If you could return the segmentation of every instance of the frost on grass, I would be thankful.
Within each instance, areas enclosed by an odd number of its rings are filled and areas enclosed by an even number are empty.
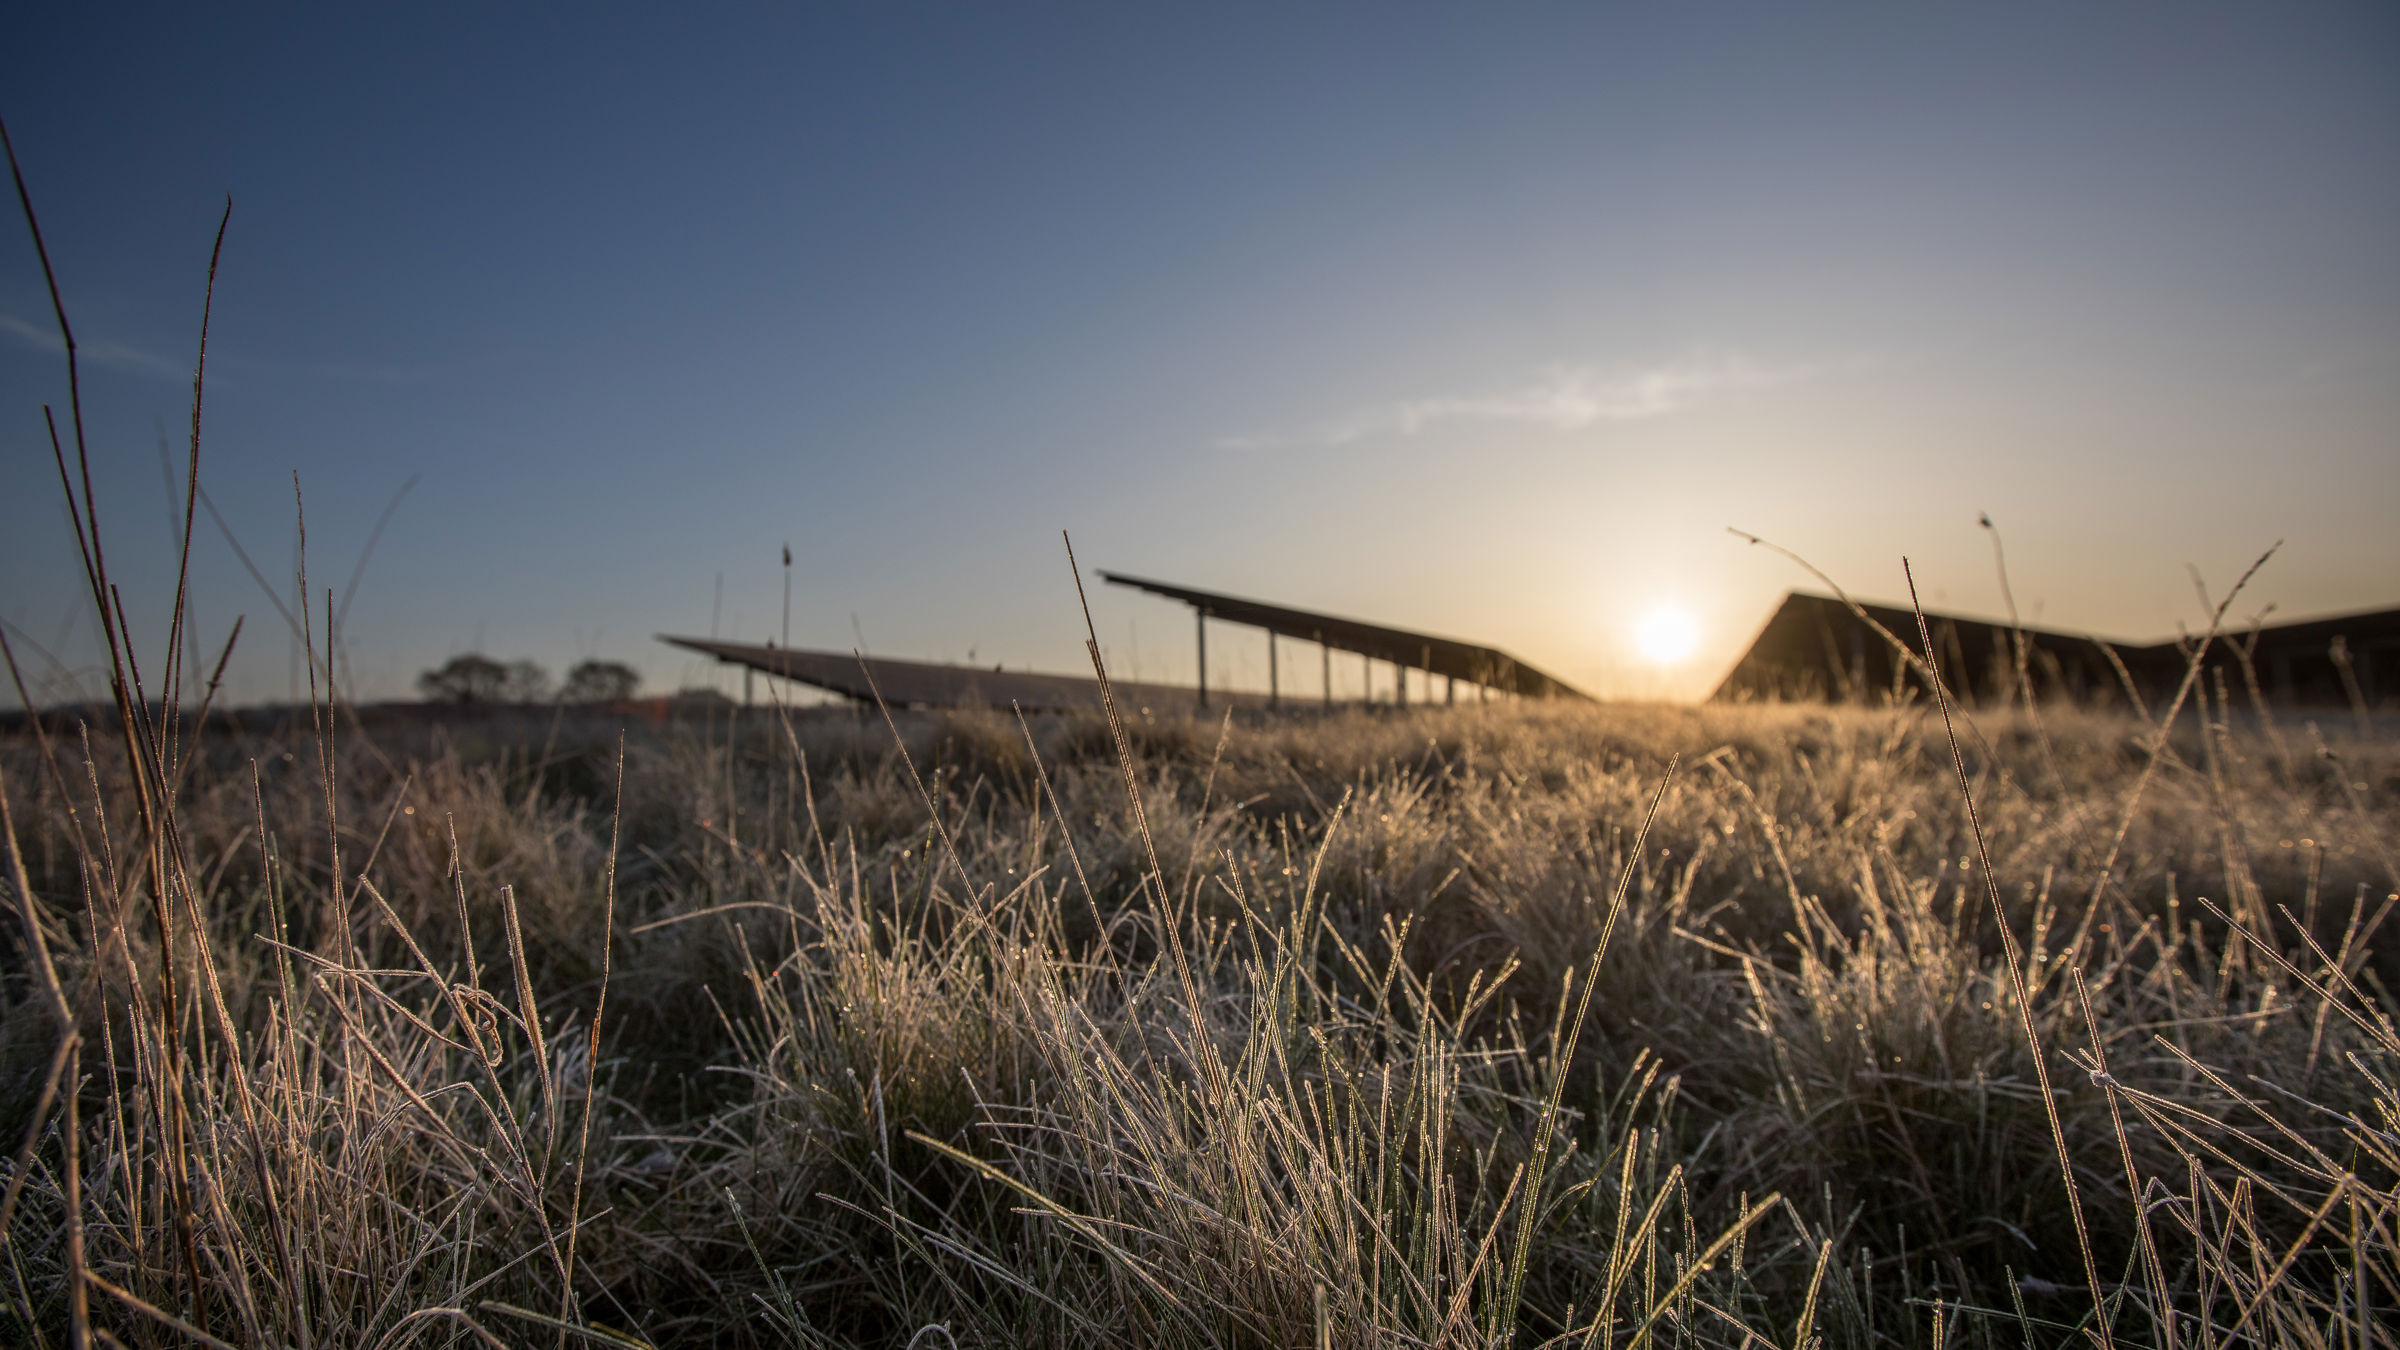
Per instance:
[[[0,746],[14,836],[5,1056],[7,1338],[64,1342],[76,1300],[126,1344],[382,1345],[580,1343],[1087,1345],[2391,1344],[2400,1213],[2400,1053],[2388,984],[2400,753],[2348,730],[2242,729],[2212,704],[2163,742],[2142,723],[2064,710],[1979,712],[1962,744],[2000,906],[1995,915],[1939,719],[1926,710],[1505,708],[1218,723],[1150,717],[1124,729],[1148,838],[1137,829],[1111,728],[1079,719],[963,715],[880,718],[764,712],[631,732],[584,714],[462,735],[335,715],[274,733],[187,729],[171,760],[109,726],[12,731]],[[2003,918],[2022,957],[2023,1016],[2003,959]],[[2036,1087],[2039,1054],[2055,1088],[2056,1132]]]

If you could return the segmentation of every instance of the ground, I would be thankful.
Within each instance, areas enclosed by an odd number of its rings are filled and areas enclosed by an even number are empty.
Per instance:
[[[2391,1343],[2400,1157],[2391,929],[2400,754],[2371,718],[2263,723],[2198,691],[2172,729],[2060,707],[1963,709],[1950,723],[1924,698],[1891,708],[1540,706],[1139,720],[757,709],[619,728],[604,712],[382,722],[346,711],[129,738],[107,719],[0,737],[0,768],[44,953],[11,935],[2,1125],[31,1143],[9,1217],[8,1338],[64,1340],[78,1271],[93,1321],[127,1342],[362,1345],[583,1343],[981,1345],[1766,1344]]]

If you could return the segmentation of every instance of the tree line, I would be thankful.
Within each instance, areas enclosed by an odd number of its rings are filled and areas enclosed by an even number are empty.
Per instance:
[[[580,661],[554,689],[550,674],[540,665],[527,659],[504,663],[479,653],[466,653],[419,675],[416,686],[427,701],[450,703],[528,703],[552,701],[576,703],[608,703],[632,699],[640,685],[640,674],[624,663],[591,659]]]

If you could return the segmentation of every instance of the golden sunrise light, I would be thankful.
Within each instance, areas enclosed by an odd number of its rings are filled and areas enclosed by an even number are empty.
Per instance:
[[[1636,629],[1636,644],[1644,659],[1657,666],[1670,667],[1678,665],[1691,657],[1698,645],[1698,628],[1690,614],[1678,606],[1663,604],[1650,609],[1639,622]]]

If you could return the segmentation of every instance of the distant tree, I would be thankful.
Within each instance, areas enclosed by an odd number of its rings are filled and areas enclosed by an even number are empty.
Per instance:
[[[562,701],[603,703],[623,701],[632,698],[640,684],[640,675],[629,666],[616,662],[588,659],[579,663],[568,672],[559,696]]]
[[[551,677],[543,667],[529,660],[521,660],[509,663],[502,695],[507,701],[525,703],[544,701],[549,695],[552,685]]]
[[[510,668],[479,653],[468,653],[453,658],[439,668],[422,673],[418,678],[418,687],[428,701],[458,703],[494,702],[502,698],[509,682]]]
[[[429,701],[458,703],[533,702],[546,698],[551,683],[548,674],[536,663],[522,660],[505,665],[479,653],[468,653],[451,659],[441,667],[420,674],[417,687]]]

